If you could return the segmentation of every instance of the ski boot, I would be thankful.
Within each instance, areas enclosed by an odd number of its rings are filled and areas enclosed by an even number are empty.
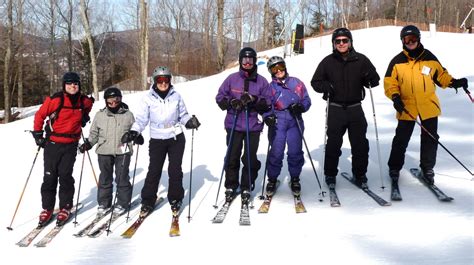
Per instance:
[[[276,179],[268,179],[268,182],[266,188],[266,194],[267,196],[271,196],[275,193],[276,189],[277,181]]]
[[[299,195],[301,191],[301,186],[299,178],[292,178],[290,182],[290,186],[291,190],[293,193],[294,194]]]
[[[71,208],[68,204],[66,207],[62,208],[59,212],[57,216],[57,226],[61,226],[63,225],[69,220],[71,212]]]
[[[241,194],[242,205],[248,205],[250,200],[250,191],[248,190],[243,190]]]
[[[53,210],[51,210],[43,209],[40,214],[39,219],[39,221],[38,226],[40,227],[48,223],[51,219],[53,214]]]
[[[434,169],[422,169],[423,176],[428,185],[433,185],[434,183],[434,178],[435,174],[433,170]]]
[[[366,176],[364,175],[360,176],[356,176],[354,179],[355,184],[362,189],[364,189],[368,188],[367,181],[368,181]]]
[[[226,203],[231,203],[235,197],[236,193],[235,190],[231,189],[226,189],[225,194],[225,199]]]

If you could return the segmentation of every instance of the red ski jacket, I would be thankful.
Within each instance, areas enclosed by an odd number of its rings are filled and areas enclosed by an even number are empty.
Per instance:
[[[46,125],[46,132],[51,131],[49,134],[49,139],[54,142],[61,143],[69,143],[78,142],[81,137],[83,116],[84,117],[88,116],[92,108],[93,102],[94,100],[84,95],[80,95],[80,100],[73,106],[71,101],[66,93],[60,92],[52,96],[46,98],[44,102],[36,113],[34,120],[34,130],[36,131],[43,130],[44,121],[48,116],[49,118]]]

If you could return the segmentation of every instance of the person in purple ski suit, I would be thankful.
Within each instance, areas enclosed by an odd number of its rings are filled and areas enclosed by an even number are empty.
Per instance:
[[[261,166],[256,154],[258,149],[260,134],[263,129],[263,122],[258,118],[258,114],[262,114],[268,111],[271,103],[271,96],[268,81],[262,76],[257,73],[257,56],[256,51],[249,47],[245,47],[239,53],[239,62],[240,68],[238,72],[229,75],[221,85],[215,98],[218,105],[223,111],[227,111],[224,124],[227,133],[226,142],[229,149],[225,164],[225,176],[226,200],[231,201],[235,196],[240,185],[242,203],[247,205],[250,198],[250,190],[254,189],[254,183],[258,176],[258,172]],[[240,163],[239,158],[243,164],[241,177],[239,185],[239,177]],[[249,150],[247,150],[247,129],[249,134]],[[250,157],[250,165],[248,165],[248,154]],[[243,145],[244,147],[244,152],[241,156]],[[249,176],[249,166],[251,176]]]
[[[272,76],[272,81],[270,84],[272,95],[272,110],[264,114],[264,120],[269,128],[268,135],[271,148],[268,154],[267,164],[268,174],[268,182],[266,188],[267,195],[273,195],[276,189],[277,179],[280,174],[283,163],[285,145],[288,145],[287,158],[288,168],[290,175],[290,187],[293,193],[299,194],[301,190],[300,180],[300,176],[304,162],[304,153],[302,149],[302,134],[304,131],[304,124],[301,114],[307,111],[311,105],[311,101],[306,88],[303,82],[297,78],[289,76],[284,59],[278,56],[273,56],[268,60],[267,67]]]

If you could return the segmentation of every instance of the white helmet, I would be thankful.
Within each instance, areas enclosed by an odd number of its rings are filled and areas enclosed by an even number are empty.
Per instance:
[[[271,75],[271,68],[275,65],[281,63],[286,65],[286,64],[283,58],[279,56],[273,56],[268,60],[267,64],[267,68]]]
[[[154,83],[157,76],[167,76],[171,78],[172,76],[172,75],[168,67],[162,66],[158,66],[160,67],[155,68],[152,75],[153,81]]]

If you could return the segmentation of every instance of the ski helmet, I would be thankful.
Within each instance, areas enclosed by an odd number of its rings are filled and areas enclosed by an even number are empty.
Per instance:
[[[107,88],[104,93],[104,99],[106,99],[116,97],[122,97],[122,93],[121,92],[118,88],[114,87],[109,87],[111,88]]]
[[[254,64],[256,64],[256,60],[257,54],[255,50],[253,48],[249,47],[244,47],[244,48],[240,50],[239,55],[239,64],[241,64],[242,60],[242,58],[246,57],[253,58],[254,60]]]
[[[332,35],[332,41],[333,43],[335,39],[340,36],[344,36],[350,39],[351,43],[352,41],[352,35],[350,31],[346,28],[339,28],[335,30],[334,31]]]
[[[403,27],[400,33],[400,39],[402,39],[406,36],[411,35],[415,35],[419,40],[421,35],[420,32],[420,31],[416,26],[412,25],[408,25],[404,27]]]
[[[155,82],[156,77],[161,76],[166,76],[170,78],[171,80],[172,75],[168,67],[162,66],[158,66],[160,67],[155,68],[152,75],[153,80],[154,84]]]
[[[286,64],[283,58],[279,56],[273,56],[268,60],[267,64],[267,68],[271,75],[271,69],[274,65],[278,64],[282,64],[286,65]]]

